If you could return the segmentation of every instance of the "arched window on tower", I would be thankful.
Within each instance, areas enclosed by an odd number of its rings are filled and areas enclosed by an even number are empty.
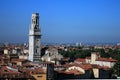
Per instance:
[[[38,24],[38,19],[36,19],[36,24]]]
[[[37,52],[37,48],[35,52],[36,54]]]

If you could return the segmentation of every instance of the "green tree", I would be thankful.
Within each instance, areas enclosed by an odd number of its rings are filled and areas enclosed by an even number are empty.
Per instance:
[[[112,71],[112,75],[115,75],[120,76],[120,62],[117,62],[113,67],[111,70]]]

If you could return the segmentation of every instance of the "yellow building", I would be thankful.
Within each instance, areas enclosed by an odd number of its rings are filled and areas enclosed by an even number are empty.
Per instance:
[[[27,67],[27,69],[24,65],[24,67],[20,69],[21,72],[27,74],[25,75],[29,75],[33,77],[34,77],[35,80],[46,80],[47,79],[46,75],[47,77],[46,73],[46,69],[42,69],[44,68],[33,66],[35,67]],[[29,65],[30,64],[26,65],[29,66]]]
[[[46,73],[41,73],[43,74],[33,74],[32,76],[37,80],[46,80]]]
[[[9,50],[8,49],[4,49],[4,54],[8,54],[9,52]]]

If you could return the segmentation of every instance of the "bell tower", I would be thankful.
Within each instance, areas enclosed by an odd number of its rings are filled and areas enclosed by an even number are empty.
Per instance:
[[[41,36],[41,32],[39,26],[39,13],[33,13],[32,16],[31,24],[29,32],[29,60],[35,62],[35,63],[39,63],[41,59],[41,45],[40,47],[41,43],[40,45]]]

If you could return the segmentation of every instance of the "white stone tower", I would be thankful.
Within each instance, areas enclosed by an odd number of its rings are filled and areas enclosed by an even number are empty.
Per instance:
[[[33,15],[32,13],[32,17],[31,26],[29,32],[29,60],[35,62],[35,63],[39,63],[41,59],[41,45],[40,47],[41,43],[40,45],[41,35],[39,25],[39,13],[34,13]]]

